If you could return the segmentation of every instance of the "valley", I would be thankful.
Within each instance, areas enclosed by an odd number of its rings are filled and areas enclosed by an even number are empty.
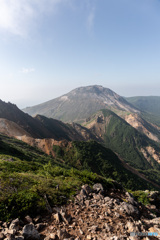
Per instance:
[[[15,218],[24,218],[27,214],[34,218],[38,214],[50,217],[55,206],[62,206],[75,198],[85,183],[91,186],[97,183],[101,184],[108,193],[104,196],[99,195],[104,201],[104,197],[111,197],[116,190],[122,206],[125,198],[119,195],[122,190],[130,192],[135,196],[136,201],[141,201],[141,205],[147,201],[147,206],[137,207],[143,217],[149,220],[160,216],[159,202],[160,197],[157,195],[158,200],[153,200],[154,204],[150,200],[145,191],[149,194],[152,192],[159,194],[160,188],[160,130],[159,125],[148,120],[145,116],[149,116],[149,112],[142,111],[138,105],[127,102],[128,101],[111,90],[100,86],[99,85],[78,88],[65,95],[40,105],[21,110],[15,105],[11,103],[6,103],[0,100],[0,210],[1,221],[8,221]],[[90,198],[88,195],[84,200],[92,202],[94,195]],[[68,205],[69,210],[73,212],[74,205]],[[62,225],[60,221],[54,228],[58,231],[58,227]],[[148,215],[144,215],[142,208],[146,209]],[[155,210],[153,214],[151,205],[155,205]],[[86,239],[81,234],[78,239]],[[136,227],[136,219],[132,219]],[[88,234],[86,230],[82,230],[85,232],[84,236]],[[71,233],[74,235],[75,231],[68,231]],[[125,234],[124,229],[120,234]],[[129,222],[128,216],[125,221]],[[46,231],[44,236],[48,236]],[[57,234],[57,239],[61,239]],[[144,227],[143,223],[140,227]]]

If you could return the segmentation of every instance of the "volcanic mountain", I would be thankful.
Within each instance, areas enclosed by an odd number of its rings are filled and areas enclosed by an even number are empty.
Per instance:
[[[111,90],[98,85],[92,85],[94,86],[81,87],[77,88],[66,94],[62,96],[44,103],[31,107],[23,109],[24,112],[34,116],[38,114],[57,119],[61,120],[65,122],[81,122],[92,114],[101,109],[105,109],[106,108],[119,110],[124,111],[133,112],[131,113],[140,112],[136,108],[129,103],[123,98]]]
[[[160,142],[160,128],[152,124],[151,124],[153,117],[152,113],[152,119],[150,119],[150,115],[146,112],[143,111],[143,113],[137,108],[116,93],[111,90],[107,88],[101,86],[95,85],[93,86],[81,87],[71,91],[67,94],[42,104],[24,109],[23,111],[33,116],[37,114],[43,115],[49,117],[61,120],[64,122],[77,122],[82,123],[93,114],[102,109],[108,109],[112,111],[122,118],[132,126],[140,132],[144,134],[151,139],[155,141]]]

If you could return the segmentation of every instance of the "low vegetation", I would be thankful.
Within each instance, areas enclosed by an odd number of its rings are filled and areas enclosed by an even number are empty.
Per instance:
[[[87,170],[80,171],[72,167],[66,165],[55,160],[36,149],[33,148],[22,142],[1,135],[0,138],[0,220],[6,220],[17,217],[23,216],[27,214],[34,215],[47,210],[48,203],[52,206],[55,204],[61,204],[65,202],[74,195],[81,185],[86,183],[91,184],[98,182],[100,182],[107,186],[112,186],[112,181]]]
[[[125,187],[132,190],[141,189],[145,190],[146,188],[151,189],[155,189],[152,184],[148,183],[147,182],[136,175],[132,173],[124,167],[119,159],[116,154],[114,154],[111,150],[106,148],[100,144],[94,141],[82,142],[76,141],[75,140],[70,148],[70,146],[66,149],[67,148],[62,148],[58,146],[54,146],[54,150],[56,153],[58,159],[62,159],[66,162],[65,163],[80,170],[82,170],[86,169],[91,172],[91,171],[100,175],[106,178],[111,178],[122,184]]]
[[[147,193],[144,191],[139,190],[137,191],[130,191],[131,194],[132,192],[132,194],[138,202],[140,202],[145,205],[151,204],[150,203],[150,201],[148,197],[148,193]]]
[[[29,214],[31,216],[48,211],[49,206],[53,207],[56,203],[56,205],[65,203],[74,196],[83,184],[87,184],[92,185],[97,182],[102,183],[104,187],[109,188],[120,187],[119,183],[121,183],[127,188],[132,190],[143,189],[155,189],[155,187],[134,175],[124,168],[118,158],[113,152],[94,141],[84,142],[72,142],[71,147],[64,149],[58,146],[53,147],[57,157],[53,159],[53,158],[34,148],[20,141],[1,135],[0,136],[0,220],[6,221],[12,218],[21,217]]]

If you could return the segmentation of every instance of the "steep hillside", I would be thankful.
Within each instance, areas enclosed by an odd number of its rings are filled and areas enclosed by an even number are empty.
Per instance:
[[[141,177],[129,170],[127,168],[123,163],[118,157],[118,156],[109,149],[96,142],[91,140],[87,142],[78,142],[78,141],[70,143],[64,147],[63,145],[54,143],[56,145],[52,147],[58,160],[62,158],[67,164],[68,164],[80,170],[86,169],[93,172],[98,174],[104,177],[111,178],[119,182],[128,189],[143,189],[150,186],[150,181],[145,180]],[[160,184],[156,185],[157,188]]]
[[[105,108],[113,108],[125,111],[134,112],[138,112],[138,110],[130,104],[123,98],[111,90],[107,88],[100,86],[95,85],[93,86],[81,87],[74,90],[65,95],[62,96],[47,102],[33,107],[29,107],[22,110],[25,112],[33,116],[37,114],[43,115],[49,117],[62,120],[62,121],[67,122],[78,121],[78,122],[82,121],[89,116],[99,110]]]
[[[160,128],[160,116],[155,114],[153,114],[146,112],[141,112],[142,119],[143,117],[144,119],[152,124],[154,125],[152,126],[158,127],[159,130]]]
[[[160,128],[158,126],[154,125],[147,121],[142,117],[143,116],[139,114],[135,114],[131,113],[132,114],[127,114],[123,117],[126,122],[129,123],[129,124],[140,132],[144,134],[149,138],[154,141],[159,142],[160,142]]]
[[[80,189],[81,185],[86,184],[101,183],[108,189],[120,185],[109,178],[113,177],[115,180],[123,182],[125,186],[133,190],[136,189],[159,189],[152,184],[138,177],[125,169],[116,155],[110,150],[103,147],[99,144],[93,141],[89,142],[74,142],[68,144],[66,149],[62,143],[61,147],[57,145],[53,147],[53,149],[57,155],[54,159],[46,155],[42,152],[20,141],[1,135],[0,136],[0,216],[0,220],[7,220],[14,217],[23,217],[29,214],[34,217],[38,214],[51,211],[49,210],[56,204],[60,204],[64,203]],[[101,176],[97,174],[98,172]]]
[[[133,127],[141,133],[142,133],[152,140],[158,142],[160,142],[160,128],[159,126],[160,122],[156,116],[150,114],[146,112],[133,113],[116,109],[114,108],[110,108],[110,110],[123,119]],[[90,119],[90,118],[91,117],[87,118]],[[159,119],[160,121],[160,117]]]
[[[31,137],[31,134],[30,134],[21,127],[14,122],[8,120],[3,118],[0,118],[0,133],[4,134],[10,137],[20,136],[24,136]]]
[[[0,101],[0,132],[9,136],[15,137],[20,139],[20,137],[24,136],[26,140],[29,136],[29,140],[31,138],[42,139],[47,138],[51,138],[55,140],[64,140],[62,139],[71,140],[83,140],[96,139],[96,137],[87,129],[86,129],[80,125],[75,123],[70,124],[66,124],[60,121],[42,116],[38,115],[34,118],[23,112],[15,105],[10,103],[7,103]]]
[[[144,171],[148,171],[153,172],[150,175],[146,172],[147,176],[154,181],[158,183],[160,182],[160,148],[156,143],[140,133],[119,117],[111,111],[107,110],[103,110],[95,114],[85,123],[85,127],[89,128],[93,133],[99,136],[103,139],[105,146],[109,148],[116,153],[127,163],[136,169]],[[156,174],[156,177],[153,177],[153,174]]]
[[[100,182],[107,186],[113,186],[112,181],[86,170],[79,170],[70,166],[65,164],[63,160],[57,160],[52,158],[40,151],[22,142],[0,134],[0,207],[0,220],[7,220],[14,217],[24,216],[29,215],[34,216],[40,213],[47,212],[50,210],[50,206],[54,206],[56,204],[61,204],[65,202],[79,189],[82,184],[88,183],[90,184]]]
[[[96,139],[95,135],[94,135],[86,128],[76,123],[66,124],[61,121],[54,119],[45,117],[45,116],[38,115],[34,118],[37,120],[43,125],[43,127],[47,129],[53,137],[54,139],[59,140],[64,140],[62,139],[71,140],[76,140],[85,141],[91,139]]]
[[[36,119],[35,119],[21,111],[17,106],[11,103],[7,103],[0,100],[0,118],[2,118],[6,119],[15,123],[20,127],[23,128],[23,129],[34,137],[42,138],[45,137],[51,137],[51,135],[47,129],[44,129],[43,125]]]
[[[136,107],[141,111],[141,114],[142,118],[143,118],[151,123],[160,127],[160,97],[158,96],[150,96],[146,97],[142,96],[144,97],[135,97],[125,98],[128,102],[132,104]]]

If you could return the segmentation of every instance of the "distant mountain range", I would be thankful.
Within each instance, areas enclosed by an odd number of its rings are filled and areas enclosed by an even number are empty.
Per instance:
[[[135,97],[131,97],[125,98],[126,100],[141,111],[145,111],[150,113],[156,115],[160,116],[160,96],[139,96]]]

